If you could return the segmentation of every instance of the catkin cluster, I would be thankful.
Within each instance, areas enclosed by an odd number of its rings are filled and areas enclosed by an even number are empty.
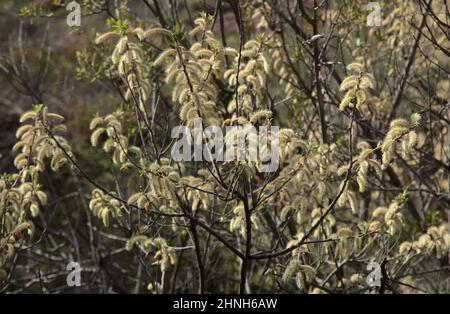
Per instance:
[[[59,134],[64,132],[66,128],[62,123],[65,119],[60,115],[48,112],[48,107],[41,105],[36,105],[34,110],[25,112],[20,119],[22,123],[30,121],[19,128],[16,133],[18,140],[12,149],[19,152],[14,160],[14,164],[18,171],[17,173],[10,175],[5,174],[0,177],[0,271],[0,280],[6,279],[7,275],[5,268],[6,262],[14,256],[16,250],[26,243],[27,239],[32,239],[35,230],[32,218],[38,217],[40,209],[47,204],[47,195],[43,190],[39,181],[40,175],[45,169],[46,160],[50,160],[50,168],[55,171],[68,162],[68,158],[73,158],[69,145],[65,139]]]

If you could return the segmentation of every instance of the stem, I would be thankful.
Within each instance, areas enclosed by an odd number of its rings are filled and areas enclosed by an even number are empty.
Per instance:
[[[191,235],[194,245],[195,249],[195,253],[197,262],[197,266],[199,274],[199,282],[198,293],[203,295],[204,291],[204,268],[203,263],[201,257],[201,253],[200,249],[198,236],[196,227],[196,223],[192,220],[190,220],[190,231]]]
[[[249,265],[251,258],[252,233],[251,226],[252,225],[251,218],[251,211],[248,202],[248,198],[244,197],[243,199],[245,215],[246,233],[246,247],[244,255],[242,259],[240,279],[240,284],[239,291],[240,295],[245,293],[245,289],[247,282],[247,277]],[[245,196],[248,195],[245,190]]]
[[[324,106],[321,83],[320,76],[320,65],[321,67],[320,53],[318,45],[319,40],[315,40],[313,44],[315,81],[317,97],[319,115],[320,119],[321,130],[322,136],[322,141],[324,144],[328,144],[327,126],[325,119]],[[317,14],[316,10],[314,10],[314,16],[313,31],[314,35],[318,35]],[[314,1],[314,7],[317,7],[316,1]]]

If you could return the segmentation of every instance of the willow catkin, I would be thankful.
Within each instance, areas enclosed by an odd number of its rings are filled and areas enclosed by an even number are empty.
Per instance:
[[[31,122],[20,127],[15,134],[19,141],[13,147],[13,151],[21,151],[14,159],[14,164],[20,173],[0,177],[0,217],[2,217],[2,237],[0,241],[0,251],[8,254],[0,254],[0,273],[3,278],[7,273],[3,268],[8,260],[12,259],[15,255],[14,245],[22,245],[33,236],[35,228],[31,218],[39,216],[40,206],[47,204],[47,196],[39,183],[39,176],[45,169],[45,159],[51,159],[50,165],[52,170],[57,170],[64,164],[68,162],[67,155],[72,155],[70,147],[64,137],[57,134],[65,132],[65,127],[61,124],[65,119],[61,116],[51,112],[43,105],[36,105],[34,110],[26,112],[20,118],[21,123]]]
[[[351,75],[347,77],[341,82],[340,86],[340,90],[346,92],[346,93],[340,104],[339,109],[341,111],[345,110],[347,107],[359,109],[364,105],[367,98],[368,89],[374,87],[374,84],[372,75],[364,72],[364,66],[360,63],[353,63],[348,66],[349,70],[356,72],[356,75]]]

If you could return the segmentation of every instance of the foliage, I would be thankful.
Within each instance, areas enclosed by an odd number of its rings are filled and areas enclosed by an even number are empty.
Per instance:
[[[450,51],[444,1],[392,1],[383,3],[383,24],[377,28],[365,26],[365,1],[218,1],[210,13],[181,6],[175,10],[160,2],[142,1],[155,18],[143,19],[133,13],[134,6],[125,0],[112,12],[106,3],[94,8],[90,0],[82,3],[86,16],[100,9],[108,14],[105,31],[99,32],[86,48],[77,52],[77,78],[110,85],[113,90],[111,112],[99,112],[89,121],[91,156],[107,162],[108,179],[96,177],[95,170],[85,167],[63,134],[63,118],[41,103],[22,115],[21,122],[32,122],[19,127],[13,151],[19,151],[14,163],[17,173],[3,175],[0,180],[0,280],[5,291],[17,289],[23,272],[14,271],[18,256],[34,250],[48,259],[40,239],[53,236],[43,228],[37,236],[34,225],[41,211],[48,210],[49,194],[40,179],[47,170],[64,171],[70,178],[61,189],[76,193],[86,210],[77,231],[72,231],[70,244],[55,248],[63,269],[69,253],[76,251],[77,260],[88,268],[100,269],[102,275],[83,277],[82,291],[119,292],[230,292],[283,293],[448,292],[450,236],[448,223],[449,203],[449,124],[447,115],[449,92]],[[276,172],[263,173],[261,161],[173,161],[170,153],[175,141],[169,136],[173,127],[180,125],[191,127],[199,117],[205,126],[278,127],[279,167]],[[367,285],[367,265],[374,260],[383,268],[380,288]],[[224,27],[224,14],[234,17],[236,30]],[[22,13],[29,16],[32,12],[24,7]],[[202,132],[200,142],[209,140]],[[66,202],[52,197],[53,202]]]

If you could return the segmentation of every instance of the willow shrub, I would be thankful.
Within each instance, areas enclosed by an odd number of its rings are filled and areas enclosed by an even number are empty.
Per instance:
[[[91,189],[88,205],[96,226],[93,230],[118,240],[94,244],[103,251],[126,249],[128,259],[112,257],[121,270],[120,279],[130,291],[171,292],[274,292],[327,293],[448,291],[448,269],[450,237],[446,214],[449,210],[448,183],[448,122],[446,115],[449,92],[449,36],[443,24],[444,1],[392,1],[382,4],[382,26],[366,27],[365,1],[320,1],[308,4],[300,2],[243,1],[234,6],[219,0],[214,14],[199,13],[191,25],[178,23],[164,4],[155,19],[138,20],[123,2],[117,11],[120,15],[107,19],[110,29],[92,38],[92,45],[78,54],[78,78],[110,82],[115,89],[115,109],[110,113],[93,117],[90,124],[91,142],[99,159],[111,159],[113,180],[102,185],[81,165],[64,134],[63,118],[40,104],[22,116],[23,125],[17,132],[16,173],[2,176],[0,209],[1,233],[0,275],[4,282],[10,281],[9,271],[17,249],[33,243],[27,250],[39,248],[33,222],[47,200],[47,191],[39,179],[43,172],[68,167]],[[260,172],[261,163],[252,161],[173,161],[170,152],[175,140],[170,137],[171,129],[179,125],[191,127],[199,117],[205,126],[278,126],[279,168],[274,172]],[[231,37],[220,25],[225,8],[235,15],[238,32]],[[380,284],[376,288],[367,281],[369,263],[378,263]]]

